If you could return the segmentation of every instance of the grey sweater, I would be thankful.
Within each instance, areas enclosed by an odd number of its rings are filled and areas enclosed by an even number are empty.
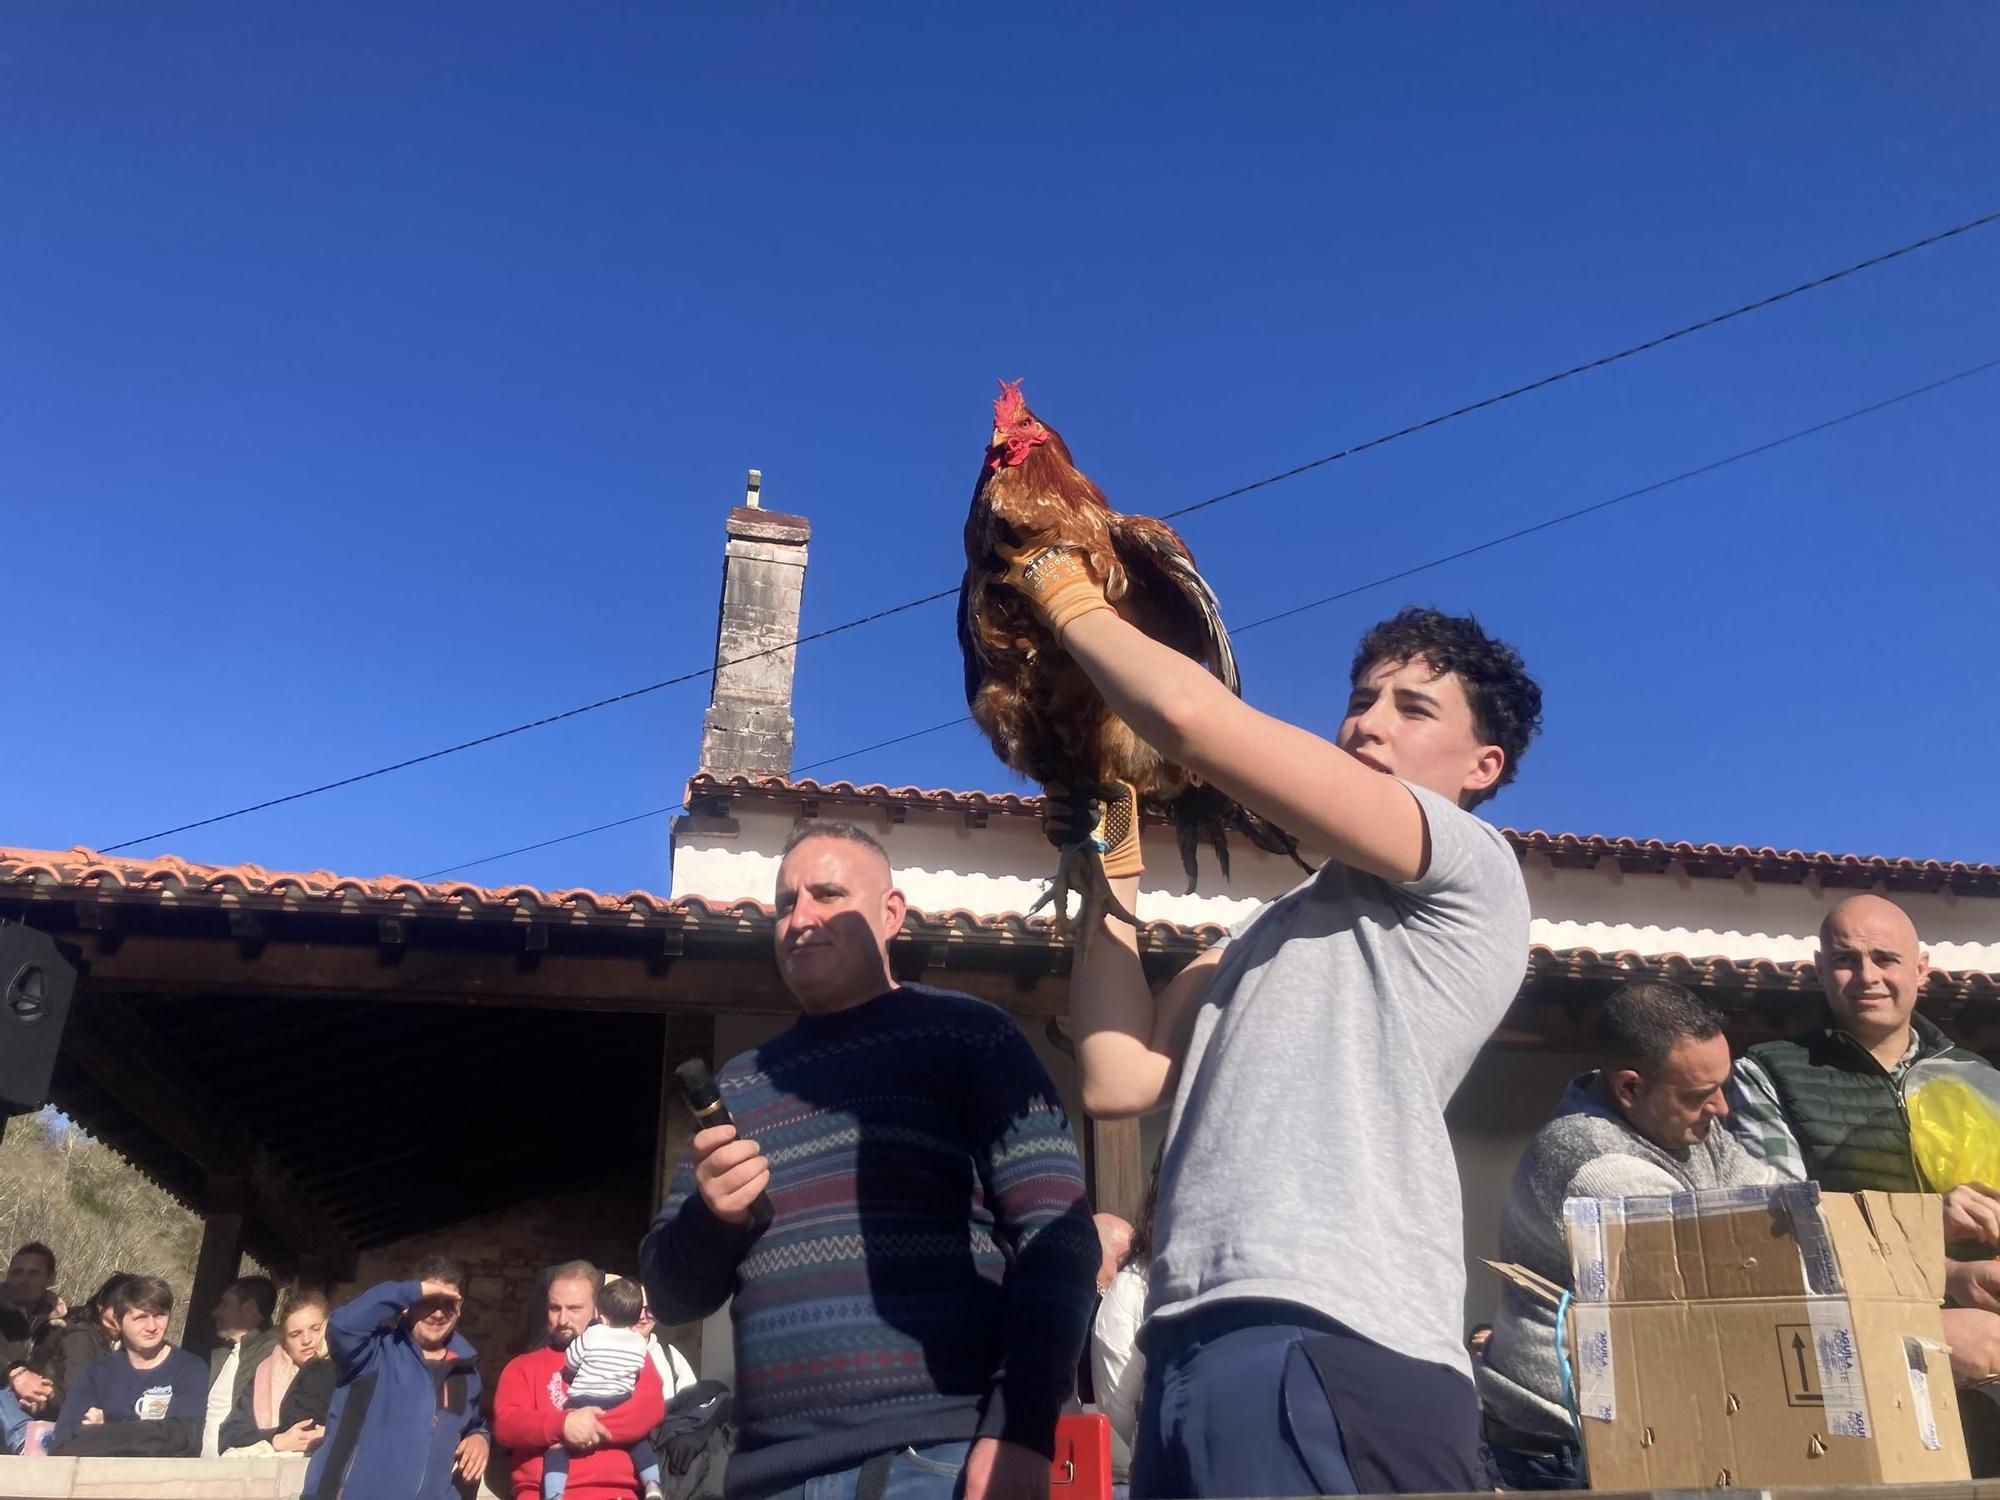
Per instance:
[[[1626,1122],[1593,1071],[1574,1078],[1553,1116],[1532,1139],[1517,1167],[1502,1224],[1499,1259],[1523,1265],[1563,1287],[1571,1283],[1562,1204],[1568,1197],[1636,1197],[1779,1182],[1782,1174],[1753,1158],[1719,1121],[1700,1144],[1670,1151],[1653,1144]],[[1561,1394],[1553,1310],[1510,1284],[1505,1291],[1477,1378],[1483,1409],[1511,1429],[1559,1442],[1576,1440]]]

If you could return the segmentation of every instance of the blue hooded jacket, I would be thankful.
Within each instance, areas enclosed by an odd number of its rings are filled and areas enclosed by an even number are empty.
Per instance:
[[[469,1434],[489,1435],[479,1412],[481,1388],[472,1346],[455,1331],[448,1344],[450,1359],[425,1361],[402,1314],[422,1297],[421,1284],[414,1281],[377,1285],[331,1313],[326,1332],[338,1380],[327,1422],[327,1436],[311,1459],[301,1500],[450,1500],[457,1493],[454,1469],[457,1445]]]

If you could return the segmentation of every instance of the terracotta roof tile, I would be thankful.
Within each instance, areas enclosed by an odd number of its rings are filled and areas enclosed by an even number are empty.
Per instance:
[[[1673,841],[1501,829],[1518,854],[1543,856],[1558,866],[1593,867],[1607,861],[1629,871],[1664,871],[1675,865],[1695,877],[1732,878],[1742,873],[1759,882],[1797,884],[1811,876],[1828,886],[1863,887],[1880,883],[1892,889],[1949,890],[1959,894],[2000,896],[2000,865]],[[950,812],[976,812],[1014,816],[1040,816],[1040,796],[793,779],[700,774],[688,782],[688,801],[758,796],[784,801],[927,808]]]
[[[124,860],[79,847],[63,853],[0,847],[0,897],[42,894],[48,900],[79,892],[193,906],[331,910],[380,915],[455,915],[493,920],[542,921],[670,928],[691,933],[764,933],[775,918],[772,907],[753,898],[713,903],[694,896],[671,901],[638,890],[615,896],[584,889],[545,891],[526,885],[486,888],[463,882],[436,885],[392,876],[364,879],[322,872],[272,872],[255,865],[204,867],[169,855],[153,860]],[[1741,987],[1761,992],[1809,993],[1818,988],[1811,961],[1744,960],[1580,948],[1559,950],[1536,944],[1526,966],[1531,977],[1614,980],[1651,975],[1718,987]],[[963,908],[928,912],[912,909],[902,936],[910,942],[939,942],[988,948],[1063,949],[1048,919],[1019,913],[979,914]],[[1145,924],[1140,941],[1149,952],[1188,952],[1208,947],[1225,933],[1219,924],[1188,926],[1158,921]],[[2000,976],[1932,971],[1932,993],[1939,996],[2000,996]]]
[[[0,847],[0,895],[21,889],[51,888],[150,898],[163,902],[280,907],[301,905],[363,908],[388,915],[388,908],[431,913],[504,913],[525,919],[564,916],[645,922],[675,915],[674,904],[642,890],[614,896],[585,889],[546,891],[522,884],[490,889],[465,882],[429,883],[391,875],[369,878],[337,875],[331,872],[268,871],[255,864],[220,867],[193,864],[172,855],[148,860],[123,859],[78,847],[63,853]]]

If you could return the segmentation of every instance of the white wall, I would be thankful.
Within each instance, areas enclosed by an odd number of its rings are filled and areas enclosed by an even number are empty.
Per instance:
[[[985,916],[1025,912],[1040,898],[1056,866],[1056,852],[1043,837],[1036,819],[996,816],[985,828],[969,828],[961,816],[913,810],[904,824],[893,824],[883,810],[828,804],[823,815],[855,821],[883,841],[910,905],[928,913],[965,909]],[[1181,895],[1186,883],[1172,831],[1155,827],[1146,831],[1143,846],[1151,889],[1142,892],[1139,915],[1147,920],[1227,925],[1304,877],[1297,866],[1239,842],[1232,846],[1232,879],[1224,882],[1211,852],[1203,850],[1199,895]],[[671,896],[722,900],[750,898],[769,903],[774,892],[779,849],[795,821],[792,808],[769,804],[737,807],[738,833],[719,833],[685,818],[676,821]]]
[[[1626,874],[1607,861],[1592,869],[1559,869],[1533,854],[1522,864],[1533,913],[1530,942],[1560,949],[1789,961],[1812,958],[1819,924],[1829,907],[1851,892],[1845,888],[1822,889],[1813,879],[1794,885],[1690,876],[1680,872]],[[912,906],[930,914],[962,909],[986,916],[1025,912],[1041,896],[1056,861],[1035,819],[997,815],[983,828],[970,828],[961,815],[913,807],[902,824],[892,823],[884,809],[828,803],[825,815],[851,818],[881,838]],[[737,804],[737,832],[713,832],[713,820],[679,820],[675,828],[672,894],[719,902],[747,897],[768,903],[774,891],[778,849],[795,821],[793,808],[779,803]],[[1291,862],[1235,842],[1232,879],[1224,883],[1211,856],[1204,854],[1199,891],[1187,897],[1171,830],[1154,827],[1143,842],[1148,873],[1138,912],[1144,919],[1227,926],[1297,883],[1302,873]],[[1911,914],[1937,967],[2000,973],[2000,899],[1898,891],[1893,898]]]

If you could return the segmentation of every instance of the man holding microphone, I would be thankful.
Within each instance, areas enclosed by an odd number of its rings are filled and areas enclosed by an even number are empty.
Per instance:
[[[1070,1395],[1090,1313],[1099,1252],[1073,1139],[1057,1093],[1020,1028],[1000,1010],[970,996],[894,982],[887,949],[906,911],[880,843],[852,823],[806,822],[788,840],[777,878],[775,948],[779,972],[804,1013],[788,1031],[721,1068],[715,1082],[733,1123],[699,1130],[640,1255],[650,1305],[663,1323],[697,1320],[733,1298],[738,1444],[725,1476],[729,1500],[950,1500],[962,1482],[965,1500],[1040,1500],[1048,1493],[1056,1416]]]

